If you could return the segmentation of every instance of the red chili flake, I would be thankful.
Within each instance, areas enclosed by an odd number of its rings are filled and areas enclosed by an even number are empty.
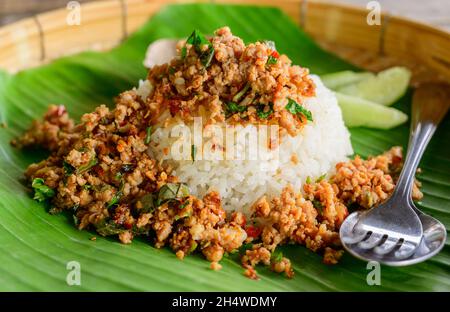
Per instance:
[[[169,107],[170,112],[172,116],[172,117],[176,115],[181,109],[181,101],[179,100],[167,100]]]
[[[262,231],[260,228],[251,225],[247,227],[246,226],[245,230],[248,236],[254,238],[255,238],[259,237]]]
[[[238,224],[242,227],[245,227],[246,223],[247,223],[246,218],[245,216],[242,216],[243,222],[242,220],[241,224]]]
[[[271,54],[271,56],[275,58],[279,58],[280,55],[279,54],[275,49]]]
[[[125,221],[123,225],[125,229],[126,228],[128,230],[132,228],[133,227],[133,223],[128,221],[129,220]]]

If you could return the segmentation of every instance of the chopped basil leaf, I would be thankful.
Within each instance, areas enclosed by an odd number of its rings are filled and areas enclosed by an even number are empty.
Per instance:
[[[176,72],[174,67],[170,66],[168,70],[169,72],[169,74],[174,74]]]
[[[34,178],[32,182],[32,187],[34,190],[34,195],[33,199],[39,202],[42,202],[55,196],[55,191],[46,185],[45,184],[43,179],[41,178]]]
[[[120,181],[122,179],[123,173],[121,172],[117,172],[114,177],[115,180]]]
[[[186,201],[179,206],[178,209],[180,209],[180,210],[185,208],[189,203],[189,200]]]
[[[253,246],[253,244],[251,243],[245,243],[247,244],[243,244],[239,249],[239,254],[241,255],[245,255],[247,250],[252,250]]]
[[[152,128],[150,125],[148,128],[147,126],[146,132],[146,136],[145,141],[144,141],[147,146],[150,143]]]
[[[264,112],[265,108],[266,105],[262,104],[258,105],[257,104],[256,111],[258,118],[262,119],[266,119],[274,112],[273,109],[273,105],[271,104],[269,104],[269,110],[265,111]]]
[[[139,228],[135,225],[133,225],[132,230],[131,230],[134,235],[143,235],[148,236],[150,233],[150,228],[147,226],[143,226]]]
[[[186,56],[187,54],[187,48],[184,46],[181,50],[181,56],[183,60]]]
[[[237,93],[236,93],[232,99],[233,102],[238,102],[241,97],[247,92],[250,87],[250,84],[248,83]]]
[[[186,218],[192,215],[192,210],[189,211],[186,211],[184,214],[180,215],[176,215],[174,218],[175,221],[180,220],[178,219]],[[186,200],[185,202],[179,205],[178,209],[181,210],[185,208],[189,203],[189,200]]]
[[[197,147],[195,145],[191,145],[191,158],[194,163],[197,151]]]
[[[293,100],[292,99],[288,99],[288,103],[285,107],[286,111],[287,110],[294,115],[301,114],[305,116],[309,121],[313,121],[312,115],[310,111],[306,109],[302,106],[297,103]]]
[[[195,251],[195,250],[198,246],[198,244],[195,240],[190,247],[188,251],[188,255],[189,254]]]
[[[96,225],[96,229],[99,234],[103,236],[107,236],[112,235],[119,234],[126,231],[113,221],[109,220],[110,221],[104,221],[98,222],[100,223]]]
[[[205,67],[208,67],[210,64],[214,55],[214,49],[212,45],[211,45],[206,52],[202,52],[201,56],[200,54],[200,59],[202,63]]]
[[[107,207],[108,209],[111,208],[119,203],[120,197],[122,196],[122,192],[121,191],[117,191],[114,195],[112,199],[108,202],[108,206]]]
[[[92,189],[94,187],[90,184],[85,184],[83,187],[83,189],[88,190]]]
[[[277,263],[281,262],[283,257],[283,253],[281,251],[279,252],[275,251],[272,253],[271,260],[271,261]]]
[[[161,188],[158,193],[156,204],[159,208],[163,203],[174,200],[187,197],[190,194],[188,186],[184,184],[180,183],[168,183],[161,187]]]
[[[278,60],[276,59],[278,58],[276,58],[271,55],[268,57],[268,59],[266,63],[267,65],[271,65],[276,64]]]
[[[65,175],[66,176],[70,176],[75,170],[75,168],[67,162],[65,161],[63,161],[63,167]]]
[[[191,214],[191,212],[188,212],[182,215],[176,215],[174,218],[175,221],[178,221],[180,219],[189,217]]]
[[[97,157],[96,159],[95,157],[91,159],[88,164],[81,166],[77,169],[77,174],[81,174],[88,171],[98,163]]]
[[[194,48],[199,57],[200,60],[205,67],[209,66],[212,60],[215,51],[213,46],[209,40],[207,40],[205,36],[195,29],[192,34],[188,38],[186,42],[187,44],[191,44]],[[184,46],[181,51],[181,55],[183,59],[187,56],[187,50]],[[202,50],[204,45],[207,45],[208,47],[206,50]]]
[[[234,102],[228,102],[226,106],[226,111],[228,115],[233,114],[239,112],[243,112],[247,110],[247,106],[241,106],[238,104]]]
[[[123,195],[123,190],[124,184],[123,179],[120,183],[120,184],[119,188],[112,198],[108,203],[107,207],[108,209],[114,207],[114,206],[119,205],[118,204],[120,200]]]
[[[327,174],[325,173],[323,174],[317,178],[315,182],[317,183],[320,182],[325,179],[325,178]]]
[[[155,202],[156,196],[152,192],[141,197],[139,200],[142,205],[142,209],[140,211],[144,212],[142,213],[146,213],[153,212],[155,209]]]
[[[323,211],[323,204],[318,200],[313,200],[312,203],[315,209],[316,208],[321,214]]]

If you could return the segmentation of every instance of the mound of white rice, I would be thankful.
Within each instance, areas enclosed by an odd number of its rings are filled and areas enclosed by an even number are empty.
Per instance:
[[[248,213],[249,207],[263,195],[273,196],[281,193],[282,188],[288,184],[293,185],[294,189],[300,190],[307,177],[314,179],[325,174],[331,174],[337,162],[344,161],[353,153],[349,133],[343,121],[341,112],[334,94],[324,86],[318,77],[311,75],[316,85],[316,96],[308,99],[305,103],[306,108],[312,112],[314,122],[308,122],[300,134],[295,137],[287,135],[283,137],[277,153],[273,152],[264,154],[265,160],[261,160],[261,156],[256,160],[245,159],[241,160],[198,160],[192,161],[189,157],[182,159],[175,159],[170,151],[175,144],[186,143],[185,146],[192,147],[191,138],[187,134],[183,138],[171,137],[171,131],[176,129],[177,125],[164,126],[154,130],[151,139],[151,146],[149,152],[155,158],[172,166],[180,181],[188,184],[192,193],[200,198],[210,191],[215,190],[219,192],[223,200],[223,206],[227,211],[236,210]],[[258,126],[248,125],[244,127],[236,127],[235,132],[255,132]],[[245,147],[237,140],[234,145],[237,150],[242,152]],[[208,139],[203,139],[203,146],[208,143]],[[191,155],[192,151],[183,151]],[[188,125],[191,130],[194,126]]]

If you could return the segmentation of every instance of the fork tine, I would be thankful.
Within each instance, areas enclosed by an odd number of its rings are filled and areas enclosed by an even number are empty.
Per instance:
[[[394,254],[397,259],[405,259],[409,257],[416,251],[417,245],[417,244],[408,241],[404,241],[402,245],[400,247]]]
[[[385,255],[389,253],[396,247],[399,240],[391,237],[388,237],[384,243],[374,248],[374,252],[380,255]]]
[[[372,233],[366,240],[360,241],[357,246],[363,249],[371,249],[378,245],[382,240],[384,237],[384,235],[377,233]]]
[[[344,237],[344,242],[347,244],[355,244],[363,240],[367,235],[367,231],[359,231],[355,230],[350,233],[348,233],[348,235]]]

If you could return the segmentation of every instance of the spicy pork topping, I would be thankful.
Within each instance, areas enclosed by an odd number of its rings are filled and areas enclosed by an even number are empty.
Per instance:
[[[292,64],[290,59],[285,55],[278,53],[273,42],[268,41],[252,43],[247,45],[240,38],[233,36],[228,26],[217,30],[212,38],[208,39],[196,30],[186,41],[178,42],[178,56],[169,63],[151,68],[147,78],[154,87],[154,91],[146,100],[155,119],[164,111],[169,111],[172,117],[179,116],[188,121],[195,116],[203,116],[211,123],[222,121],[248,123],[276,123],[293,135],[297,134],[304,124],[314,119],[311,113],[301,105],[305,98],[315,95],[315,87],[307,69]]]

